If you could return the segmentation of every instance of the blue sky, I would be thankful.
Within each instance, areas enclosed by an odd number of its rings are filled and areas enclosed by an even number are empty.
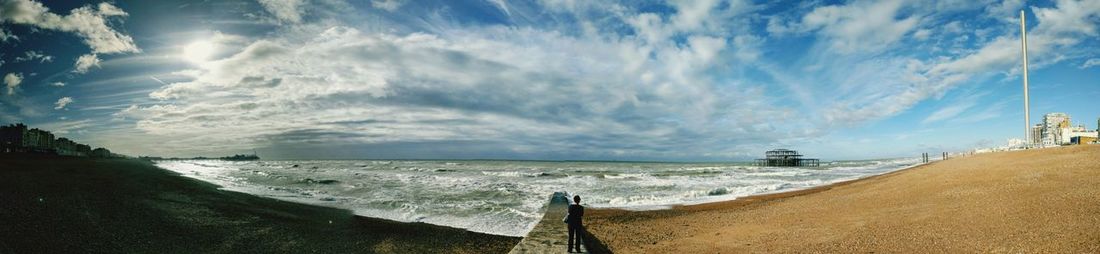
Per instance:
[[[105,2],[0,0],[0,72],[5,90],[0,97],[0,123],[22,122],[129,155],[198,156],[259,151],[264,158],[453,158],[719,161],[752,159],[768,149],[786,147],[824,159],[859,159],[906,156],[1000,145],[1023,134],[1018,13],[1024,9],[1028,18],[1032,123],[1048,112],[1064,112],[1094,130],[1100,113],[1100,48],[1098,43],[1099,1],[667,1],[484,0],[478,1],[327,0],[187,1],[113,1]]]

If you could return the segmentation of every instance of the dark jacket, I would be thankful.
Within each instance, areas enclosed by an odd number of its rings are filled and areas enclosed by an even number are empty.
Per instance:
[[[570,224],[579,225],[582,223],[582,218],[584,214],[584,207],[578,204],[571,204],[568,208],[568,212],[563,222]]]

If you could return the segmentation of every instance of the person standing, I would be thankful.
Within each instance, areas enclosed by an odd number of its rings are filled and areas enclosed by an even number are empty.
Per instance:
[[[576,252],[580,252],[582,223],[582,219],[584,212],[584,207],[580,205],[581,197],[577,195],[573,197],[574,204],[569,205],[567,214],[564,220],[568,228],[568,252],[573,252],[575,248]]]

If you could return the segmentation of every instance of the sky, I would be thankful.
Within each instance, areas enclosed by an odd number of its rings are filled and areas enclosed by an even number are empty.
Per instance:
[[[1100,113],[1099,1],[950,0],[946,1],[759,1],[737,0],[658,1],[502,0],[426,0],[66,1],[0,0],[0,70],[4,88],[0,97],[0,124],[21,122],[98,147],[133,156],[218,156],[256,151],[265,159],[470,159],[736,161],[761,157],[766,149],[789,148],[825,160],[887,158],[997,146],[1024,135],[1019,11],[1026,12],[1029,41],[1031,123],[1038,123],[1046,112],[1067,112],[1074,122],[1095,130]]]

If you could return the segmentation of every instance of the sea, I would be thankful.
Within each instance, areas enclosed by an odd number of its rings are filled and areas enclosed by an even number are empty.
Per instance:
[[[751,195],[797,190],[891,172],[921,164],[920,157],[874,160],[823,162],[821,166],[811,168],[754,166],[750,163],[671,163],[623,162],[508,161],[478,160],[449,161],[435,160],[293,160],[271,161],[169,160],[155,162],[158,166],[197,179],[219,185],[223,189],[294,202],[348,209],[358,215],[407,222],[419,222],[467,229],[471,231],[510,236],[524,236],[540,219],[552,192],[563,192],[582,196],[582,204],[588,207],[612,207],[639,210],[665,209],[673,205],[690,204],[730,200]]]

